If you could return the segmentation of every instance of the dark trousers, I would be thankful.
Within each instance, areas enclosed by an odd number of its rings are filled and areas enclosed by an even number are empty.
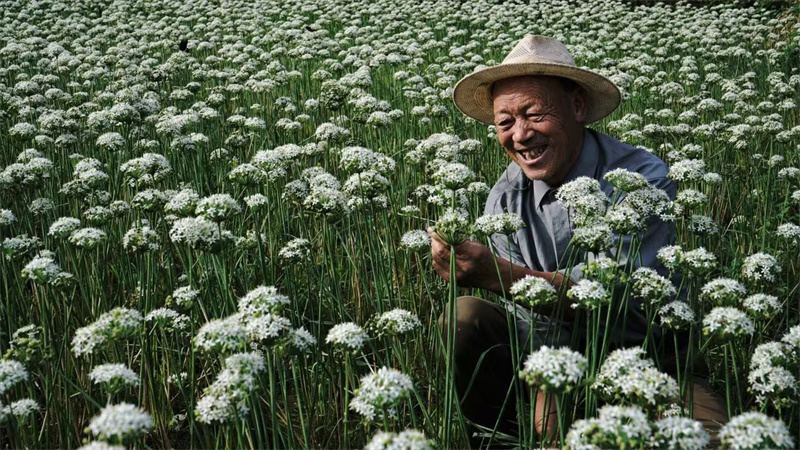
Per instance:
[[[456,341],[454,346],[455,372],[455,384],[461,403],[461,410],[464,416],[478,425],[493,429],[500,418],[498,431],[507,434],[517,435],[516,396],[513,391],[506,399],[510,384],[517,379],[512,364],[512,357],[507,312],[500,306],[475,297],[459,297],[457,301],[456,314]],[[449,328],[447,321],[449,316],[446,312],[439,320],[445,337]]]
[[[455,369],[455,383],[461,403],[461,410],[464,416],[478,425],[492,429],[498,424],[497,431],[516,436],[517,432],[516,401],[517,395],[513,392],[506,398],[511,382],[520,383],[512,362],[512,349],[510,341],[508,312],[500,305],[475,297],[464,296],[457,299],[456,316]],[[713,439],[719,429],[728,420],[725,404],[711,389],[706,380],[695,378],[693,393],[694,418],[702,423]],[[448,329],[448,311],[438,320],[446,338]],[[473,444],[481,442],[478,438]]]

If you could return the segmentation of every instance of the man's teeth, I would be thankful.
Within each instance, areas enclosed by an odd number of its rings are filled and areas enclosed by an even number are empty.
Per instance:
[[[526,159],[531,160],[536,158],[542,155],[545,151],[547,147],[546,146],[542,146],[537,148],[521,152],[519,153]]]

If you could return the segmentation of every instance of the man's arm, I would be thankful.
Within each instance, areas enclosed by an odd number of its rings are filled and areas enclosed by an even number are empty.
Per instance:
[[[565,293],[571,283],[569,279],[559,272],[545,272],[533,270],[526,267],[511,263],[505,259],[494,255],[488,247],[478,242],[467,240],[455,247],[456,253],[456,283],[461,287],[467,287],[485,289],[507,298],[511,299],[510,288],[513,283],[529,275],[545,279],[552,284],[560,295],[559,299],[566,318],[570,318],[572,314],[571,301],[567,299]],[[428,231],[431,236],[433,267],[442,278],[449,281],[450,275],[450,245],[444,242],[436,233],[429,229]],[[548,315],[554,313],[557,305],[544,308],[537,308],[537,312]]]

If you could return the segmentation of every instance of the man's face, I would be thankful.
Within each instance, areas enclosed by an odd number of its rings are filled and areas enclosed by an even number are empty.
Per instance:
[[[539,179],[552,186],[559,185],[579,156],[582,144],[586,105],[583,95],[579,91],[568,93],[558,79],[551,77],[537,77],[530,76],[500,80],[493,85],[493,107],[497,138],[509,157],[518,164],[529,179]]]

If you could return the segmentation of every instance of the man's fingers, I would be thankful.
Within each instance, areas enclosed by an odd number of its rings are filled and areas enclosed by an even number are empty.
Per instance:
[[[445,243],[439,235],[435,231],[432,227],[428,227],[426,230],[433,241],[440,242],[438,243],[444,244],[446,244]]]

